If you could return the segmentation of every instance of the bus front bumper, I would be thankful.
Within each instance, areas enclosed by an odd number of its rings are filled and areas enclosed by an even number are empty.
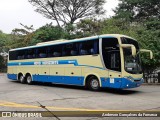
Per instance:
[[[143,78],[135,79],[131,78],[133,79],[127,78],[108,78],[107,80],[103,79],[101,79],[102,87],[105,88],[105,87],[109,88],[122,89],[135,88],[141,86],[141,85],[144,81]]]
[[[131,79],[133,80],[126,78],[122,78],[121,90],[122,89],[133,88],[141,86],[142,83],[144,82],[143,78],[135,79]]]

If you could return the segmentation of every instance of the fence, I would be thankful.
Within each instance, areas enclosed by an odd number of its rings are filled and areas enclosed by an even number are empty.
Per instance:
[[[160,72],[152,72],[154,73],[146,74],[145,72],[144,77],[144,82],[147,83],[160,83]]]

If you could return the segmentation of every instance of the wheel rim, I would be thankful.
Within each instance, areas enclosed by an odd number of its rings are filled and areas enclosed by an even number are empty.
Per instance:
[[[99,87],[99,83],[98,83],[97,79],[93,79],[92,81],[91,79],[91,86],[93,89],[97,89]]]
[[[22,76],[20,76],[20,82],[23,82],[24,77]]]
[[[27,83],[31,83],[32,81],[31,76],[28,76],[27,79]]]

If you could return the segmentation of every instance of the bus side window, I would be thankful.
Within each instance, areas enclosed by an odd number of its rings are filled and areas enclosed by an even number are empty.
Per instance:
[[[80,43],[80,55],[87,55],[88,54],[88,50],[86,49],[88,49],[86,45],[87,45],[86,42],[87,44],[86,40],[84,43],[84,41]]]
[[[36,54],[37,49],[34,48],[33,51],[33,56],[31,57],[36,58],[37,57]]]
[[[47,49],[47,57],[53,57],[52,51],[53,53],[52,47],[54,46],[49,46]]]
[[[61,57],[62,55],[62,45],[53,45],[52,47],[51,45],[50,51],[49,55],[50,53],[50,56],[57,57]]]
[[[19,60],[24,59],[24,55],[25,51],[24,50],[21,50],[17,51],[18,56],[17,54],[17,60]]]
[[[9,51],[9,60],[17,60],[18,58],[18,52],[16,51]]]
[[[98,54],[99,52],[99,40],[97,38],[94,42],[94,47],[92,52],[91,50],[91,54]]]
[[[63,49],[62,55],[65,56],[71,56],[71,51],[73,47],[73,43],[67,43],[69,44],[64,44]]]
[[[71,56],[77,56],[78,55],[78,51],[79,45],[78,43],[73,43],[72,49],[71,50],[71,54],[70,52]]]
[[[38,56],[39,58],[43,58],[47,57],[47,55],[46,51],[47,51],[46,47],[40,47],[38,50]]]
[[[62,56],[61,55],[61,53],[59,52],[53,52],[53,56],[58,57]]]
[[[80,55],[89,55],[96,54],[97,53],[97,49],[99,49],[95,46],[97,46],[97,42],[96,44],[95,40],[91,40],[87,41],[84,41],[80,43]]]
[[[32,49],[28,49],[27,52],[26,58],[29,59],[33,58],[34,50]]]

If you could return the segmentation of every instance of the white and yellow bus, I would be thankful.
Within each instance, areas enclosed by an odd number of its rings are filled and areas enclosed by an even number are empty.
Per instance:
[[[149,50],[140,49],[137,41],[130,37],[124,35],[114,34],[107,34],[105,35],[95,36],[78,39],[70,40],[60,40],[48,42],[39,43],[34,46],[25,47],[21,48],[13,49],[9,51],[8,64],[8,78],[13,80],[17,80],[22,83],[26,83],[31,84],[34,82],[48,82],[56,84],[76,85],[81,86],[85,86],[92,90],[97,90],[102,87],[122,89],[128,88],[132,88],[140,86],[143,82],[143,77],[140,58],[139,54],[141,51],[150,53],[151,59],[153,55],[151,51]]]

